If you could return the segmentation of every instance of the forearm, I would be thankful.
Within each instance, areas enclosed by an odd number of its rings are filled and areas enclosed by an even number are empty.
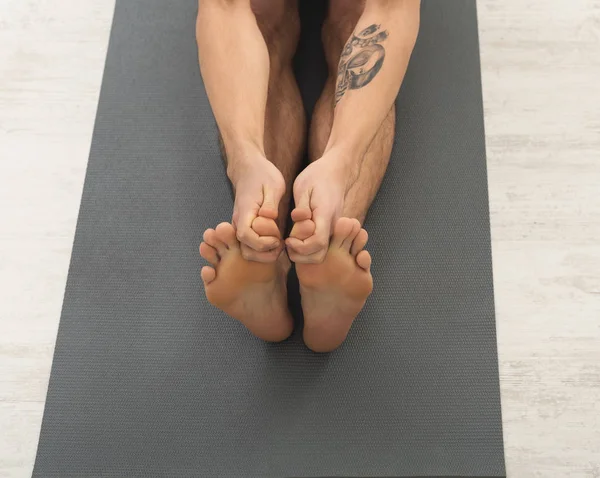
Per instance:
[[[417,36],[419,24],[419,0],[398,0],[384,1],[368,0],[364,12],[346,45],[340,59],[336,87],[334,119],[332,129],[325,153],[335,151],[335,156],[348,163],[346,167],[350,168],[360,162],[379,128],[390,111],[402,83]]]
[[[269,57],[267,47],[250,6],[249,0],[200,0],[196,31],[201,72],[209,100],[222,137],[229,162],[236,161],[250,150],[264,155],[264,126],[269,74]],[[229,168],[235,165],[227,163]]]

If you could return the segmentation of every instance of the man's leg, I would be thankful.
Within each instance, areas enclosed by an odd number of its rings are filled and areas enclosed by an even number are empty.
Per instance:
[[[363,152],[356,162],[359,166],[353,178],[347,183],[337,210],[332,216],[333,220],[331,237],[323,263],[312,261],[321,253],[308,250],[308,255],[293,253],[289,256],[297,262],[297,270],[300,281],[305,321],[304,338],[307,345],[315,351],[327,351],[337,348],[344,340],[355,317],[362,308],[372,289],[372,278],[370,273],[371,257],[364,249],[368,236],[362,225],[379,188],[389,162],[394,138],[395,112],[393,100],[405,71],[405,67],[393,76],[388,73],[389,83],[378,86],[390,99],[387,108],[381,116],[370,142],[361,147]],[[331,146],[336,142],[332,135],[336,106],[344,94],[351,96],[363,86],[341,86],[343,69],[362,62],[362,69],[357,68],[353,73],[360,75],[372,74],[371,79],[377,75],[382,63],[376,63],[370,55],[385,50],[372,45],[385,44],[389,34],[398,36],[395,28],[399,23],[418,24],[418,3],[406,3],[406,10],[398,6],[402,1],[396,0],[396,11],[386,10],[390,4],[374,0],[331,0],[328,17],[323,28],[323,42],[329,69],[329,77],[323,92],[316,106],[311,125],[309,140],[309,154],[312,164],[319,168],[316,177],[328,170],[339,171],[335,166],[328,166],[324,161],[334,162],[336,157],[354,150]],[[298,209],[293,212],[295,227],[313,222],[317,208],[309,219],[309,207],[306,216]],[[368,107],[357,103],[355,110],[348,115],[350,105],[344,104],[345,121],[354,115],[369,115]],[[414,39],[412,35],[396,43],[403,51],[407,64]],[[296,195],[302,197],[304,178],[300,175],[295,185]],[[290,234],[309,244],[309,235],[300,233],[299,228]],[[307,204],[318,203],[323,197],[314,195],[315,188]],[[338,125],[337,138],[344,136]],[[301,243],[288,241],[288,246]],[[370,89],[370,94],[377,94],[377,90]],[[365,13],[367,4],[371,9]],[[391,31],[384,30],[386,24]],[[359,20],[364,23],[357,27]]]
[[[299,34],[299,22],[295,0],[200,0],[197,34],[201,69],[211,104],[220,130],[224,157],[235,194],[233,224],[225,223],[206,231],[200,249],[201,255],[213,266],[203,268],[202,276],[209,301],[243,323],[258,337],[271,341],[284,340],[292,331],[292,321],[287,308],[286,279],[290,264],[280,245],[273,247],[273,241],[281,242],[290,200],[291,186],[301,158],[305,126],[303,108],[291,65]]]
[[[293,182],[299,170],[305,145],[305,115],[302,101],[292,66],[292,62],[296,49],[300,32],[300,24],[298,15],[297,0],[251,0],[252,8],[256,16],[257,23],[266,41],[270,58],[270,69],[265,121],[264,143],[266,156],[281,172],[284,178],[286,189],[279,206],[278,226],[283,238],[288,217]]]

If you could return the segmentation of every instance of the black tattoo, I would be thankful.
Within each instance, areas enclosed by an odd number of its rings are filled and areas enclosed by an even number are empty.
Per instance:
[[[335,96],[335,104],[337,105],[348,89],[359,89],[369,84],[381,69],[385,56],[385,50],[380,43],[386,40],[389,36],[387,30],[380,30],[381,25],[373,24],[363,30],[357,35],[353,34],[347,42],[341,55],[338,70],[337,84]]]

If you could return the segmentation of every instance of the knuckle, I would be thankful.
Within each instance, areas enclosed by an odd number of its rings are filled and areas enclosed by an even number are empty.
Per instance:
[[[306,255],[308,250],[309,250],[308,246],[304,244],[299,244],[298,246],[294,247],[295,252],[299,254],[300,255]]]
[[[259,252],[267,252],[271,250],[271,249],[268,245],[261,242],[256,242],[258,243],[254,246],[253,244],[253,249],[254,249]]]
[[[264,259],[267,262],[273,262],[277,260],[277,259],[280,255],[281,251],[277,250],[278,251],[273,251],[266,255]]]
[[[304,262],[304,263],[311,264],[317,264],[319,263],[317,258],[314,256],[306,256]]]
[[[298,262],[299,256],[299,254],[293,250],[289,249],[287,249],[288,258],[293,262]]]
[[[248,230],[244,228],[237,231],[237,237],[240,242],[248,243],[251,239],[251,235]]]
[[[328,247],[328,240],[322,237],[318,237],[316,241],[316,246],[320,249],[324,249]]]
[[[243,247],[242,246],[241,252],[242,258],[249,261],[254,259],[255,254],[253,253],[251,249]]]

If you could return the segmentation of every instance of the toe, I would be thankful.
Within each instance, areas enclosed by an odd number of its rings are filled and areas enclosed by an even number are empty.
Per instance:
[[[365,229],[361,229],[352,243],[351,254],[356,257],[357,254],[364,249],[367,243],[368,239],[368,234]]]
[[[216,276],[216,272],[214,268],[208,266],[204,266],[201,270],[201,277],[203,281],[205,286],[209,285],[211,282],[215,280]]]
[[[371,264],[372,260],[370,255],[368,251],[364,250],[360,252],[359,252],[357,256],[356,257],[356,261],[357,265],[366,271],[369,271],[370,269]]]
[[[346,239],[351,233],[354,225],[352,219],[346,218],[340,218],[336,223],[331,241],[331,247],[342,247],[342,245]]]
[[[312,212],[310,208],[306,207],[296,207],[291,213],[291,217],[294,222],[298,222],[306,220],[311,219],[312,215]]]
[[[306,240],[315,233],[316,227],[315,222],[309,219],[295,223],[290,233],[290,237],[295,237],[300,240]]]
[[[273,219],[269,219],[264,217],[259,216],[254,219],[251,227],[259,236],[263,236],[280,237],[280,232],[278,227],[276,223]]]
[[[204,233],[203,238],[204,242],[215,249],[216,249],[220,256],[223,257],[223,255],[227,253],[227,247],[224,242],[219,239],[214,229],[207,229]]]
[[[263,217],[263,218],[272,220],[276,219],[278,215],[278,211],[276,206],[271,205],[263,204],[259,210],[258,215],[259,213],[259,217]]]
[[[219,259],[216,249],[204,242],[200,244],[200,255],[212,265],[215,266],[219,263]]]
[[[341,247],[349,253],[353,242],[359,233],[361,228],[360,222],[356,219],[351,219],[352,223],[352,228],[350,232],[346,237],[343,242]]]
[[[215,230],[215,234],[218,240],[219,240],[227,246],[227,248],[232,249],[239,247],[239,243],[236,237],[236,233],[234,228],[231,223],[223,222],[218,225]]]

